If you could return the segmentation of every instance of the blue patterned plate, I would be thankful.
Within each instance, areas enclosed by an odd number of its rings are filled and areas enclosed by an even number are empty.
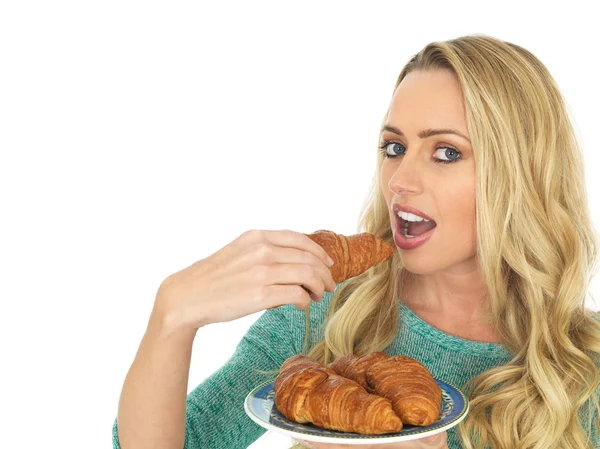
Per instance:
[[[442,432],[456,425],[466,417],[469,409],[468,399],[458,388],[446,382],[435,379],[441,389],[442,395],[441,411],[439,419],[431,425],[423,427],[406,425],[400,432],[380,435],[365,435],[325,429],[316,426],[310,423],[302,424],[289,420],[278,411],[275,405],[274,381],[262,384],[249,393],[244,402],[244,408],[249,417],[259,425],[269,430],[297,439],[306,441],[355,445],[393,443],[422,438]]]

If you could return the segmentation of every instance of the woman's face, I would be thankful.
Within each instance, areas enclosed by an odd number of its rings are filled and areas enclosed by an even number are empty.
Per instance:
[[[448,71],[440,70],[432,72],[410,72],[395,90],[380,138],[380,151],[386,156],[382,163],[380,176],[381,188],[387,202],[391,225],[394,232],[394,239],[402,255],[403,263],[407,270],[416,274],[428,274],[442,270],[457,274],[472,270],[475,264],[476,243],[475,196],[475,166],[467,127],[461,90],[455,75]],[[416,235],[412,239],[401,235],[405,221],[400,221],[393,209],[399,205],[415,208],[432,219],[429,223],[424,221],[410,225],[408,235]],[[425,130],[453,129],[467,138],[448,133],[423,137],[418,135]],[[421,234],[434,225],[433,230]]]

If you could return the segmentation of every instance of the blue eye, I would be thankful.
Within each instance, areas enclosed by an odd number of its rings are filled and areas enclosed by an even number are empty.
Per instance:
[[[387,156],[390,157],[395,157],[398,155],[403,155],[402,149],[406,150],[404,146],[398,143],[394,142],[386,142],[379,148],[382,148]],[[388,154],[388,149],[392,149],[393,155]]]
[[[442,147],[437,149],[436,150],[434,154],[435,154],[443,150],[439,155],[444,157],[447,159],[438,159],[439,162],[448,163],[453,162],[459,159],[460,157],[460,153],[456,150],[450,147]]]
[[[434,162],[446,164],[454,163],[462,158],[461,153],[457,150],[449,146],[441,146],[436,149],[434,153],[438,157],[434,157]],[[407,149],[401,144],[397,142],[384,141],[379,147],[380,151],[384,156],[386,158],[392,159],[398,156],[403,156]],[[387,152],[391,150],[392,154]]]

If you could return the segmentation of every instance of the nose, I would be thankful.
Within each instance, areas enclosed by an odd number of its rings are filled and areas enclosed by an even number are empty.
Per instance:
[[[417,194],[421,192],[423,183],[422,181],[423,173],[421,163],[422,162],[418,157],[418,150],[414,150],[411,152],[408,151],[397,164],[396,169],[392,174],[388,184],[389,189],[396,194]]]

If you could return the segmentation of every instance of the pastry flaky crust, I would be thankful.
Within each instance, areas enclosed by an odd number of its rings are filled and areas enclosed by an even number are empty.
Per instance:
[[[324,248],[328,255],[334,260],[334,264],[330,269],[333,279],[337,284],[364,272],[368,269],[382,262],[390,259],[394,255],[396,248],[373,234],[368,233],[364,233],[346,236],[327,230],[319,230],[311,234],[305,234],[319,245]]]
[[[382,352],[377,352],[373,353],[367,354],[359,357],[353,354],[344,355],[328,365],[332,369],[338,374],[355,381],[361,385],[368,392],[372,394],[376,394],[375,390],[368,385],[366,378],[366,372],[369,367],[380,361],[389,359],[390,356]]]
[[[399,432],[402,428],[402,421],[393,411],[390,401],[380,396],[370,394],[356,382],[339,375],[334,370],[303,355],[297,355],[291,357],[284,362],[274,384],[276,408],[287,418],[298,423],[310,423],[326,429],[363,434],[382,434]]]
[[[393,408],[404,424],[419,426],[427,426],[439,419],[442,396],[440,387],[425,366],[416,360],[409,357],[400,355],[379,361],[367,369],[365,375],[367,384],[372,388],[375,393],[390,400]]]

